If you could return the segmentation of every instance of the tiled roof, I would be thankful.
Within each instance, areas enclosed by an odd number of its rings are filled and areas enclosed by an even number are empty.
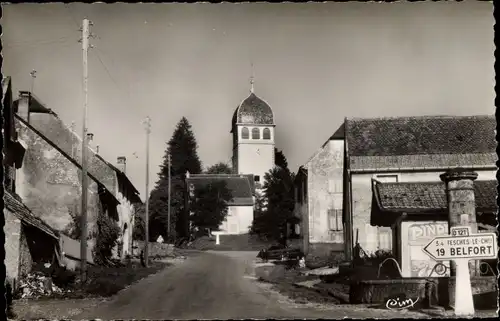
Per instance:
[[[128,198],[131,203],[142,203],[139,192],[131,182],[126,174],[104,159],[100,155],[96,154],[96,157],[106,164],[112,169],[114,170],[117,176],[118,180],[118,188],[120,189],[124,186],[124,191],[120,191],[124,196]]]
[[[381,211],[398,212],[412,212],[435,211],[446,210],[448,207],[445,183],[441,182],[381,183],[376,181],[373,192],[377,203],[375,204]],[[497,212],[497,206],[496,200],[497,194],[497,180],[490,180],[488,181],[475,181],[474,186],[476,202],[476,207],[479,211],[488,212]]]
[[[219,182],[225,182],[228,189],[231,193],[233,200],[227,203],[228,206],[253,206],[253,193],[251,184],[248,175],[241,175],[207,174],[200,174],[196,175],[191,175],[187,178],[188,184],[194,185],[194,188],[198,188],[206,186],[212,183]]]
[[[355,171],[367,171],[385,169],[404,168],[408,169],[415,168],[444,168],[461,167],[474,168],[476,165],[481,167],[488,166],[495,167],[495,163],[498,157],[496,153],[461,154],[441,154],[419,155],[380,156],[352,156],[349,158],[350,170]]]
[[[258,97],[252,92],[236,109],[233,115],[232,123],[234,127],[235,123],[256,124],[267,124],[271,125],[274,124],[273,112],[271,108],[268,104]]]
[[[58,239],[57,233],[48,225],[42,220],[34,215],[27,206],[23,204],[20,198],[16,195],[4,189],[4,197],[5,207],[11,211],[17,217],[23,222],[37,228],[56,239]]]
[[[410,155],[457,154],[483,154],[494,153],[496,149],[495,131],[497,122],[493,116],[423,116],[421,117],[408,117],[365,119],[347,119],[345,123],[346,137],[350,156],[387,156]]]

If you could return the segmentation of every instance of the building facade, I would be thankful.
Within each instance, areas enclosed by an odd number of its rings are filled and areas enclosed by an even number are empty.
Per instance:
[[[2,79],[3,150],[2,157],[4,172],[4,208],[3,212],[5,221],[4,229],[5,237],[5,256],[6,278],[16,290],[18,280],[24,277],[31,271],[33,264],[52,262],[59,263],[59,254],[58,233],[31,212],[16,193],[15,174],[17,169],[21,168],[26,148],[19,140],[14,121],[11,79],[7,77]]]
[[[70,236],[77,233],[81,206],[81,155],[82,141],[72,128],[65,125],[54,112],[47,108],[34,96],[28,92],[20,92],[19,99],[14,102],[14,119],[20,140],[24,142],[27,148],[22,167],[15,174],[17,192],[36,216],[41,218],[54,229]],[[91,148],[92,134],[88,134],[89,143],[88,152],[88,166],[89,186],[87,211],[88,215],[89,249],[93,246],[97,230],[96,222],[99,215],[105,215],[116,221],[121,230],[121,237],[115,255],[120,258],[130,252],[134,210],[134,204],[140,203],[138,192],[121,170],[104,160],[95,149]],[[72,259],[79,259],[79,254],[72,250],[76,246],[70,246],[72,242],[68,240],[63,243],[69,245],[67,253],[77,257]]]
[[[321,257],[330,255],[334,252],[338,254],[344,252],[344,231],[342,215],[343,211],[343,182],[344,160],[344,146],[342,137],[338,138],[334,135],[331,139],[324,144],[304,165],[300,167],[295,178],[295,216],[300,217],[301,227],[302,250],[309,256],[316,256]]]
[[[307,220],[303,220],[303,234],[305,247],[311,249],[312,244],[326,237],[325,230],[317,227],[326,226],[332,212],[330,208],[334,204],[333,210],[341,206],[342,212],[344,253],[347,259],[352,259],[354,245],[359,244],[365,253],[373,253],[379,250],[393,251],[394,245],[393,231],[390,226],[379,226],[371,222],[371,211],[374,201],[371,183],[374,179],[382,183],[421,182],[440,182],[439,174],[453,167],[464,167],[472,169],[478,173],[478,182],[496,179],[496,162],[495,118],[491,116],[471,116],[467,117],[449,116],[423,116],[368,119],[346,119],[331,138],[305,166],[307,175],[301,175],[297,177],[308,184],[297,181],[296,185],[307,191],[307,207],[297,201],[297,208]],[[338,201],[334,191],[340,190],[342,185],[341,202]],[[320,186],[313,183],[320,177],[323,182]],[[337,166],[341,163],[334,159],[343,159],[343,166]],[[328,189],[328,185],[340,187],[336,189]],[[329,155],[329,150],[334,150],[333,155]],[[331,250],[336,251],[336,247],[332,245]]]

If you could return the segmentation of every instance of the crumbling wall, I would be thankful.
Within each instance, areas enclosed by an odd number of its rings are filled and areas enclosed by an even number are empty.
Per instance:
[[[16,120],[16,125],[20,138],[27,144],[27,150],[23,162],[23,166],[19,169],[16,179],[16,188],[17,192],[27,206],[38,217],[42,219],[55,230],[62,231],[69,231],[74,217],[80,217],[81,201],[81,170],[45,140],[18,120]],[[102,210],[98,194],[97,183],[89,178],[88,209],[88,227],[89,233],[94,230],[98,215]]]
[[[19,273],[19,252],[20,244],[21,226],[21,222],[9,209],[5,208],[4,211],[5,224],[4,228],[5,238],[5,254],[6,278],[9,280],[14,280],[18,279]]]
[[[33,264],[33,260],[30,251],[27,239],[26,228],[25,226],[21,226],[21,230],[19,252],[19,278],[21,279],[27,276],[31,269]]]

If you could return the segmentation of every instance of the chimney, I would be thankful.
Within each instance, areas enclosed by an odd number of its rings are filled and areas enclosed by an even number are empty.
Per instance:
[[[96,154],[99,154],[99,145],[96,145]]]
[[[124,156],[119,156],[121,157],[117,157],[117,168],[124,173],[126,173],[126,157]]]
[[[87,133],[87,137],[88,143],[89,143],[93,141],[94,134],[92,133]]]
[[[448,205],[448,220],[449,228],[460,226],[469,226],[472,234],[477,233],[476,210],[476,206],[474,188],[474,181],[479,175],[473,171],[462,168],[451,169],[440,175],[440,179],[446,184],[446,190]],[[449,296],[450,302],[455,302],[456,292],[462,293],[470,291],[470,284],[462,285],[463,282],[457,282],[456,277],[456,271],[457,267],[454,261],[451,261],[451,274],[449,290]],[[480,276],[479,260],[469,260],[469,266],[470,276]],[[464,286],[469,288],[458,288]],[[456,303],[463,304],[468,302]]]
[[[29,107],[31,103],[31,93],[27,91],[19,91],[19,96],[17,108],[17,113],[21,118],[29,123],[29,116],[30,114]]]

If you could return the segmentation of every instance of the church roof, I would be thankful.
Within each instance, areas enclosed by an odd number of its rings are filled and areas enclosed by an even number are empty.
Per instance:
[[[226,204],[229,206],[253,206],[253,193],[250,175],[215,174],[191,174],[187,179],[188,184],[192,184],[194,188],[202,188],[213,183],[221,182],[225,182],[227,188],[230,192],[233,198],[233,199]]]
[[[236,109],[233,115],[232,122],[233,126],[238,123],[249,124],[257,124],[274,125],[274,120],[273,113],[271,107],[267,103],[257,96],[252,92]]]

